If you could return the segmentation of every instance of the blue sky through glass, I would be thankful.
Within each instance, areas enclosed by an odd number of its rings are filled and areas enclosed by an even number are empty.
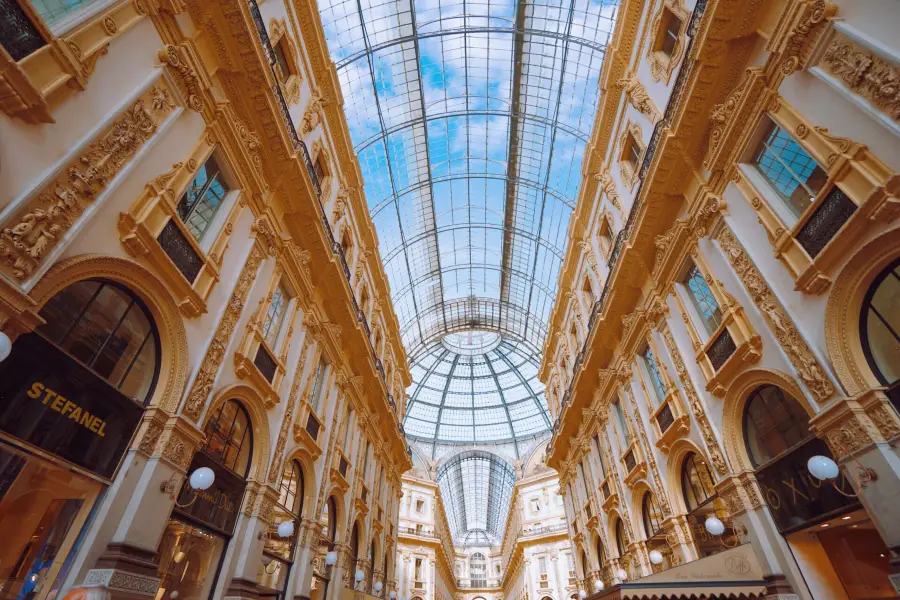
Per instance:
[[[556,291],[569,221],[580,187],[582,162],[599,98],[598,82],[605,48],[614,25],[618,0],[319,0],[320,12],[330,51],[338,71],[350,133],[363,172],[365,197],[378,233],[381,254],[405,345],[412,363],[431,355],[443,334],[469,327],[499,331],[510,345],[522,344],[526,363],[537,365]],[[478,441],[477,426],[439,423],[423,437],[456,441]],[[524,414],[517,425],[513,416],[505,418],[510,437],[550,426],[546,415],[537,410]],[[416,392],[423,382],[415,380],[406,422],[427,421]],[[530,406],[543,405],[543,388],[532,370],[527,397],[539,398]]]

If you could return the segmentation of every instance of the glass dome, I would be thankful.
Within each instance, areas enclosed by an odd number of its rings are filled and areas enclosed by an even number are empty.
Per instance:
[[[539,354],[522,343],[487,330],[469,330],[446,335],[417,358],[411,369],[413,384],[405,419],[405,429],[408,436],[433,443],[498,443],[546,432],[551,426],[542,384],[537,378]]]

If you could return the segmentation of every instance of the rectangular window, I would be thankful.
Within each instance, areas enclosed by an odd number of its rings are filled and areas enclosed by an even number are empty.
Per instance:
[[[364,458],[363,470],[362,473],[364,479],[367,474],[367,468],[368,464],[370,447],[370,444],[367,440]]]
[[[796,140],[778,125],[771,123],[770,128],[759,144],[754,159],[756,167],[775,189],[796,218],[799,219],[811,204],[827,180],[827,174]]]
[[[343,447],[345,452],[349,452],[350,438],[350,424],[353,414],[353,408],[348,408],[348,409],[344,426],[343,436]]]
[[[546,576],[547,572],[546,558],[544,557],[539,557],[538,561],[538,565],[539,571],[542,575],[542,576]]]
[[[624,447],[631,445],[631,433],[628,427],[622,400],[618,399],[613,405],[619,429],[622,436]]]
[[[286,306],[290,299],[283,285],[279,284],[273,293],[273,296],[268,308],[262,327],[262,335],[269,347],[274,349],[286,310]]]
[[[627,139],[624,157],[625,160],[634,167],[638,166],[640,159],[640,152],[638,144],[633,135],[629,134]]]
[[[712,335],[719,327],[722,320],[720,308],[703,275],[695,264],[691,263],[683,280],[683,284],[694,307],[708,335]]]
[[[658,401],[663,401],[666,396],[666,387],[656,360],[652,350],[648,347],[642,356],[646,368],[648,372],[651,383]]]
[[[273,47],[273,51],[275,58],[277,68],[282,79],[286,79],[292,75],[290,64],[287,57],[286,41],[283,36]]]
[[[316,175],[317,181],[321,184],[327,176],[327,173],[324,166],[322,157],[318,154],[314,162],[314,170]]]
[[[321,397],[323,393],[325,374],[328,364],[323,356],[318,363],[314,377],[313,386],[310,396],[310,405],[313,410],[318,413],[319,406]]]
[[[422,581],[422,568],[423,562],[421,558],[415,558],[415,581]]]
[[[81,12],[92,4],[96,3],[99,0],[31,0],[32,5],[49,29],[63,21],[71,22],[68,17],[77,12]]]
[[[606,468],[604,462],[604,456],[601,450],[601,446],[600,443],[599,438],[596,434],[593,438],[594,447],[597,454],[599,467],[600,467],[601,478],[604,479],[606,478]]]
[[[230,188],[223,179],[221,170],[213,153],[199,169],[177,205],[176,210],[179,217],[196,240],[200,241],[212,223]]]
[[[586,478],[582,462],[579,462],[577,466],[578,466],[579,479],[581,480],[584,497],[582,503],[586,503],[590,497]]]
[[[668,56],[672,56],[682,25],[681,20],[667,8],[663,8],[663,23],[664,29],[662,33],[659,50]]]
[[[416,512],[419,513],[423,513],[424,511],[425,504],[424,500],[420,499],[416,500]]]

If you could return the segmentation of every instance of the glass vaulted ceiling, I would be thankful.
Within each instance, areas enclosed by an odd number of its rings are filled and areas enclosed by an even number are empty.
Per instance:
[[[601,64],[616,14],[618,0],[318,0],[323,25],[342,88],[346,116],[363,175],[368,206],[378,232],[380,248],[413,377],[405,424],[408,435],[434,443],[502,442],[547,431],[550,426],[543,389],[536,376],[566,244],[567,226],[579,191],[582,161],[598,103]]]

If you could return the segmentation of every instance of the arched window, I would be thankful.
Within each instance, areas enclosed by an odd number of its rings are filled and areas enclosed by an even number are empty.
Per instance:
[[[587,556],[586,552],[582,551],[581,557],[582,567],[582,576],[586,578],[590,570]]]
[[[598,560],[598,564],[601,569],[606,561],[606,559],[602,541],[600,537],[601,536],[597,536],[596,545],[596,551]]]
[[[350,586],[355,588],[355,574],[358,569],[359,553],[359,534],[358,523],[354,522],[351,532],[350,542],[350,546],[352,565],[352,569],[350,575]]]
[[[864,297],[860,319],[861,342],[868,363],[881,383],[894,389],[900,378],[900,258],[885,269],[875,278]],[[891,396],[896,403],[898,398]]]
[[[743,422],[744,437],[750,459],[755,467],[759,467],[795,447],[807,439],[810,435],[807,413],[795,399],[774,385],[764,385],[754,390],[749,397],[745,408]]]
[[[689,512],[694,510],[704,504],[716,495],[711,474],[707,465],[696,453],[692,452],[686,456],[682,465],[681,479],[682,491],[685,503]]]
[[[482,553],[476,552],[470,556],[470,577],[472,580],[472,585],[478,587],[482,587],[486,585],[486,558]]]
[[[246,478],[248,473],[252,454],[252,433],[249,416],[243,406],[234,400],[229,400],[221,405],[214,415],[207,423],[205,430],[207,441],[203,449],[213,459],[240,476]]]
[[[367,589],[370,594],[374,595],[374,582],[375,560],[376,557],[375,552],[375,542],[373,538],[370,546],[368,559],[370,567],[369,571],[368,580],[368,584]]]
[[[46,322],[37,328],[38,333],[90,369],[125,395],[146,405],[150,400],[158,376],[160,359],[160,346],[157,330],[148,309],[141,300],[125,287],[104,280],[88,279],[70,285],[53,296],[40,311],[40,315]]]
[[[662,515],[652,493],[647,491],[642,500],[642,518],[645,534],[648,539],[652,537],[662,530]]]
[[[327,531],[328,540],[333,544],[336,540],[337,513],[336,502],[333,496],[330,496],[326,505],[326,526],[325,530]]]
[[[298,461],[292,459],[284,469],[279,489],[279,504],[295,516],[298,517],[302,516],[304,495],[305,491],[305,483],[302,468]]]
[[[627,537],[625,532],[624,523],[621,518],[616,520],[615,531],[615,535],[618,553],[620,557],[624,557],[627,553],[628,549],[628,544]]]

